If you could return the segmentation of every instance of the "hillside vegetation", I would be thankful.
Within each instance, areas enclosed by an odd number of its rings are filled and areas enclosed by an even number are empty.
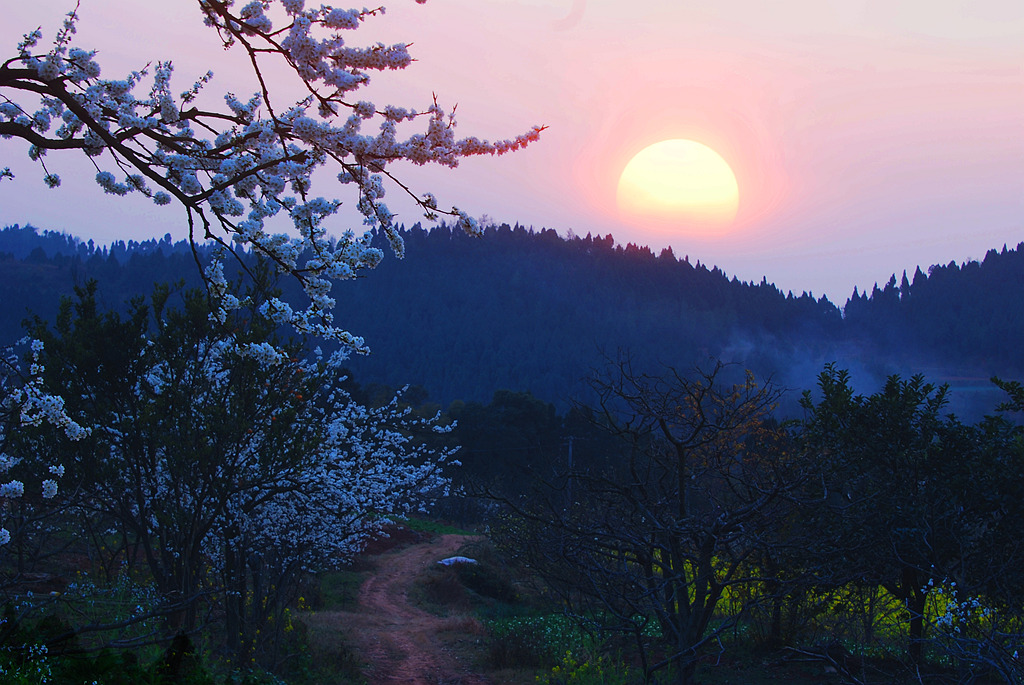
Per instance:
[[[611,237],[559,237],[554,231],[505,226],[488,228],[481,240],[441,226],[428,231],[417,226],[401,231],[408,248],[405,260],[385,259],[372,277],[341,283],[333,289],[342,323],[365,338],[374,354],[352,359],[349,366],[360,383],[420,386],[443,407],[456,400],[487,402],[496,390],[526,391],[563,409],[587,390],[581,380],[623,350],[645,365],[688,366],[712,357],[736,362],[793,389],[810,386],[825,362],[840,361],[860,383],[879,385],[888,374],[925,372],[934,380],[951,382],[957,409],[983,411],[998,399],[987,379],[993,375],[1015,376],[1024,371],[1016,342],[1024,336],[1024,309],[1007,305],[1024,297],[1024,251],[1020,248],[989,251],[983,261],[935,266],[853,295],[842,307],[807,293],[783,293],[767,281],[744,283],[717,269],[666,250],[656,255],[645,247],[616,245]],[[119,243],[102,247],[65,235],[14,226],[0,232],[0,300],[10,304],[0,309],[0,340],[11,342],[22,334],[20,322],[30,312],[52,320],[60,296],[91,279],[98,279],[100,300],[122,310],[132,296],[148,294],[156,282],[199,284],[194,254],[186,243],[171,240]]]

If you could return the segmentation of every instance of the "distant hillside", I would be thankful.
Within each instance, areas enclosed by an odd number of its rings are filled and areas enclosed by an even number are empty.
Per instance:
[[[169,235],[162,240],[118,242],[102,247],[66,234],[13,225],[0,231],[0,343],[7,344],[23,335],[21,324],[29,315],[37,315],[45,320],[52,321],[61,297],[71,295],[75,285],[82,285],[90,279],[96,279],[101,284],[100,301],[106,307],[121,308],[132,296],[151,293],[154,283],[184,280],[191,285],[200,285],[200,276],[190,245],[183,240],[173,245]]]
[[[748,284],[727,277],[721,270],[677,259],[669,250],[655,256],[645,247],[615,246],[611,236],[562,239],[552,230],[536,232],[508,225],[488,230],[481,240],[441,226],[429,232],[416,227],[404,232],[408,256],[404,261],[386,260],[373,275],[337,291],[343,320],[367,339],[375,354],[353,364],[353,368],[370,376],[421,383],[441,398],[487,399],[494,388],[526,389],[548,400],[563,403],[577,391],[580,381],[608,357],[628,349],[644,366],[659,363],[688,366],[710,356],[737,357],[767,367],[768,358],[780,354],[779,343],[751,350],[749,341],[789,339],[794,331],[818,341],[835,339],[841,323],[840,311],[827,300],[787,296],[768,283]]]
[[[1014,305],[1024,298],[1024,249],[991,251],[982,263],[938,266],[865,294],[855,292],[842,311],[826,299],[782,293],[771,283],[743,283],[712,267],[633,245],[617,246],[611,236],[561,238],[553,231],[500,226],[477,240],[443,226],[427,231],[418,226],[402,231],[408,248],[404,261],[389,254],[375,272],[335,287],[340,322],[366,339],[375,353],[350,362],[361,383],[422,384],[443,405],[457,399],[488,401],[495,389],[528,390],[563,407],[581,388],[580,382],[607,358],[628,350],[644,368],[664,364],[687,367],[713,356],[739,362],[792,388],[810,387],[825,362],[836,361],[867,381],[892,373],[926,373],[930,380],[950,379],[961,385],[988,388],[988,376],[1020,377],[1024,364],[1018,349],[1024,336],[1024,309]],[[13,226],[0,232],[0,337],[7,342],[19,335],[18,325],[28,309],[51,319],[58,297],[89,278],[99,279],[102,297],[115,308],[133,295],[149,293],[154,282],[180,280],[198,284],[198,271],[189,245],[168,239],[100,247],[60,234]]]
[[[954,262],[930,267],[927,274],[918,269],[911,280],[905,272],[899,281],[893,276],[883,288],[876,286],[870,294],[854,293],[844,308],[848,335],[871,341],[877,348],[889,350],[897,359],[927,356],[959,368],[973,367],[985,375],[1004,369],[1020,370],[1024,364],[1021,348],[1024,336],[1024,242],[1015,249],[989,250],[982,262],[970,261],[959,265]]]

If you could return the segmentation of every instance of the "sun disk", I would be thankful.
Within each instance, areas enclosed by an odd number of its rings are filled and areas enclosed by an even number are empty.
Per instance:
[[[670,139],[648,146],[635,155],[623,170],[618,184],[617,199],[620,210],[628,218],[646,223],[672,224],[682,230],[691,227],[710,229],[726,227],[734,220],[738,208],[739,192],[736,178],[727,162],[711,148],[698,142],[684,139]]]

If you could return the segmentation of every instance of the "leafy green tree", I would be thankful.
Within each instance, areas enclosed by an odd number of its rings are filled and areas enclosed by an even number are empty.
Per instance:
[[[460,461],[463,465],[461,477],[475,482],[500,483],[501,491],[507,494],[526,491],[533,474],[540,471],[550,475],[552,467],[561,462],[564,451],[560,421],[554,406],[535,397],[531,393],[497,390],[489,405],[456,402],[449,409],[449,415],[457,424],[456,431],[461,443]]]
[[[830,585],[852,583],[882,587],[905,604],[909,629],[907,652],[912,663],[921,664],[926,635],[926,599],[929,586],[951,581],[980,590],[996,588],[993,568],[1004,583],[1010,567],[1002,563],[1002,558],[1019,558],[1020,551],[1011,527],[1019,512],[1021,452],[1017,430],[1005,421],[989,418],[975,426],[965,425],[945,412],[949,389],[931,384],[919,375],[907,380],[891,375],[879,391],[870,395],[855,394],[848,372],[829,364],[819,376],[817,400],[808,390],[801,400],[806,413],[802,439],[807,455],[819,463],[822,474],[815,495],[821,504],[808,513],[808,526],[820,533],[804,562]]]

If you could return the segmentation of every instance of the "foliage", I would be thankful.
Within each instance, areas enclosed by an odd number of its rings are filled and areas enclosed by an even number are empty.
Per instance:
[[[807,391],[802,402],[808,413],[803,438],[804,447],[824,467],[820,481],[810,481],[820,505],[810,512],[806,523],[820,535],[808,548],[803,563],[816,572],[821,583],[832,586],[855,582],[869,587],[882,586],[904,604],[909,625],[908,654],[915,663],[922,662],[927,620],[927,585],[952,580],[974,592],[1009,600],[1021,586],[1019,566],[1022,550],[1016,530],[1021,514],[1021,482],[1006,475],[1019,473],[1024,458],[1018,429],[1002,419],[990,418],[970,427],[943,413],[947,389],[926,383],[922,375],[906,380],[892,375],[881,390],[871,395],[855,395],[847,372],[830,365],[820,376],[818,402]]]
[[[7,604],[3,624],[5,634],[0,652],[0,672],[5,682],[59,685],[76,685],[80,683],[101,683],[105,685],[120,685],[178,683],[182,685],[212,685],[213,680],[196,654],[190,640],[180,633],[166,650],[153,648],[146,650],[124,648],[136,643],[135,637],[152,630],[153,618],[135,621],[131,618],[150,609],[153,596],[146,589],[122,580],[112,587],[100,587],[85,579],[79,579],[57,597],[23,597],[19,609]],[[91,628],[113,623],[122,625],[122,632],[111,644],[115,649],[90,646]],[[35,604],[35,615],[26,619],[25,604]],[[77,620],[77,629],[70,620]]]
[[[431,519],[416,516],[405,518],[394,518],[395,523],[414,531],[434,535],[448,535],[450,534],[468,536],[472,536],[477,534],[476,532]]]
[[[1001,392],[984,380],[995,372],[1012,379],[1024,373],[1015,342],[1024,336],[1024,317],[1003,303],[1024,297],[1024,250],[1011,249],[987,259],[976,269],[938,270],[915,281],[913,298],[899,301],[897,313],[886,325],[874,325],[876,314],[859,315],[853,306],[842,319],[837,308],[808,297],[788,296],[769,284],[735,281],[720,270],[670,254],[637,255],[603,238],[564,236],[520,226],[488,227],[479,241],[445,227],[400,229],[408,251],[404,261],[384,259],[373,275],[335,287],[339,318],[366,338],[375,354],[353,358],[348,366],[361,383],[420,384],[429,390],[432,400],[446,407],[454,400],[493,405],[495,390],[529,391],[564,415],[574,396],[590,404],[582,379],[601,364],[601,350],[630,349],[638,362],[649,366],[659,360],[684,369],[709,355],[736,362],[793,389],[813,387],[825,361],[841,360],[859,383],[897,373],[907,377],[926,367],[930,378],[951,380],[950,408],[966,421],[991,411]],[[0,252],[14,253],[14,259],[0,258],[0,267],[9,277],[0,281],[0,314],[0,341],[17,339],[26,307],[52,321],[59,297],[90,278],[99,279],[107,305],[124,312],[131,296],[150,293],[153,281],[200,283],[191,252],[185,241],[119,241],[107,246],[68,244],[53,233],[22,228],[0,231]],[[799,416],[798,393],[791,393],[780,408],[785,416]],[[286,281],[284,300],[292,301],[302,293]],[[384,236],[377,234],[373,245],[387,250]],[[577,457],[590,444],[576,441]],[[997,326],[996,334],[981,335],[988,325]],[[541,449],[546,458],[558,445]],[[568,446],[560,435],[563,460]]]
[[[546,614],[533,616],[517,616],[487,621],[485,625],[491,638],[489,659],[493,667],[550,667],[558,662],[567,652],[577,654],[593,650],[598,644],[593,634],[582,630],[577,622],[563,614]]]
[[[616,663],[601,656],[579,659],[570,652],[566,652],[561,663],[553,668],[550,673],[537,681],[545,685],[627,685],[634,681],[628,668]]]
[[[1020,297],[1024,283],[1020,276],[1024,253],[1021,245],[1009,249],[1004,244],[1001,249],[989,249],[982,259],[931,265],[923,271],[919,266],[913,274],[892,275],[886,284],[861,293],[855,291],[843,310],[850,339],[857,341],[861,356],[867,357],[874,351],[888,350],[907,361],[926,360],[924,364],[908,365],[917,368],[938,364],[961,369],[971,376],[986,378],[997,372],[1018,372],[1019,357],[1005,342],[1019,337],[1024,318],[1018,308],[1006,305]]]
[[[45,645],[30,645],[23,656],[14,657],[8,649],[0,653],[0,673],[6,682],[16,685],[41,685],[48,682],[52,674],[52,668]]]
[[[997,377],[993,377],[991,381],[1008,395],[1008,399],[998,406],[999,411],[1016,412],[1020,412],[1024,411],[1024,386],[1018,381],[1011,381],[1003,380]]]
[[[502,489],[506,493],[526,491],[531,472],[558,463],[562,452],[562,422],[556,414],[554,406],[539,399],[529,393],[497,390],[490,404],[456,402],[448,409],[448,414],[457,424],[456,428],[462,447],[459,460],[463,463],[462,482],[471,485],[481,481]]]
[[[86,573],[80,571],[62,590],[36,596],[30,592],[13,598],[9,606],[15,609],[16,614],[11,622],[11,627],[23,634],[35,634],[38,639],[43,636],[38,629],[39,616],[49,616],[59,620],[63,625],[61,633],[74,643],[74,651],[88,651],[110,646],[117,648],[150,646],[156,637],[162,633],[161,599],[153,586],[130,576],[127,572],[119,574],[111,583],[98,582]],[[47,636],[50,646],[61,636],[55,634]],[[17,641],[16,637],[4,635],[3,643]],[[38,625],[35,630],[27,629],[25,623]],[[107,630],[93,630],[102,626]]]
[[[354,278],[360,270],[373,267],[383,258],[380,250],[370,246],[370,235],[329,235],[326,224],[342,201],[311,196],[312,175],[329,165],[341,184],[354,186],[357,207],[370,227],[381,227],[399,257],[405,250],[383,198],[388,181],[410,195],[431,219],[440,212],[455,217],[466,232],[479,233],[479,224],[460,209],[441,210],[433,194],[416,195],[392,175],[388,165],[398,161],[454,167],[465,156],[511,152],[538,138],[540,126],[514,139],[492,143],[475,138],[455,139],[455,118],[434,101],[422,111],[355,100],[354,94],[369,82],[371,73],[406,68],[412,61],[407,44],[352,47],[342,36],[383,13],[384,8],[347,11],[325,7],[305,9],[302,0],[254,0],[237,11],[230,0],[198,0],[206,25],[216,31],[223,46],[244,52],[260,90],[246,101],[228,92],[220,106],[205,102],[200,93],[213,76],[209,71],[177,97],[172,89],[172,62],[163,60],[118,79],[102,78],[96,50],[72,46],[79,19],[77,9],[68,14],[49,51],[41,48],[42,30],[30,31],[0,68],[0,135],[21,139],[29,145],[28,155],[41,165],[46,185],[57,188],[62,180],[46,166],[47,151],[73,151],[87,155],[97,167],[96,182],[109,194],[141,193],[160,206],[176,202],[186,209],[191,237],[213,239],[229,253],[248,246],[300,281],[310,302],[303,312],[276,298],[265,302],[265,313],[304,332],[330,337],[353,350],[365,350],[363,340],[334,326],[330,282]],[[205,270],[212,289],[223,296],[215,313],[220,319],[241,304],[229,294],[219,262]],[[267,233],[267,223],[279,215],[288,216],[298,236]],[[425,121],[425,130],[402,137],[403,127],[416,120]],[[301,99],[288,104],[280,93],[297,85]],[[372,123],[380,126],[376,134],[362,132]],[[281,70],[291,82],[270,78]]]
[[[454,566],[454,570],[462,584],[478,596],[490,600],[507,604],[514,604],[522,599],[522,595],[503,568],[487,563],[478,563],[476,564],[458,564]]]

